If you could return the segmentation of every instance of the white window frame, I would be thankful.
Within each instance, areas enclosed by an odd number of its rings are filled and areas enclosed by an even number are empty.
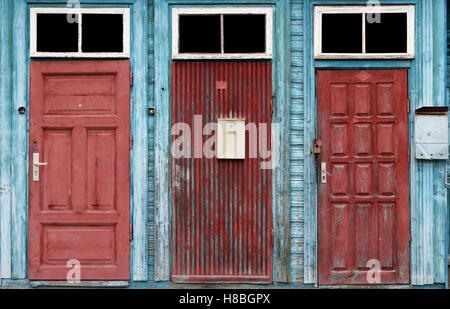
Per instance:
[[[414,59],[415,55],[415,5],[384,5],[380,6],[314,6],[314,55],[315,59]],[[365,14],[372,14],[375,13],[407,13],[407,53],[366,53],[366,37]],[[322,13],[363,13],[363,46],[362,53],[322,53]]]
[[[130,8],[62,8],[40,7],[38,8],[30,8],[30,57],[52,57],[75,58],[130,58]],[[46,14],[44,13],[53,14],[57,13],[60,14],[122,14],[123,18],[123,52],[118,53],[116,52],[105,52],[89,53],[81,51],[82,35],[82,17],[79,18],[78,29],[78,52],[41,52],[37,51],[37,14]]]
[[[273,7],[196,7],[194,8],[172,8],[172,58],[175,59],[272,59],[273,55]],[[266,49],[264,53],[224,53],[223,48],[224,44],[223,27],[223,18],[221,18],[221,53],[179,53],[179,15],[225,15],[229,14],[260,15],[264,14],[266,22],[265,23],[266,28],[265,35]]]

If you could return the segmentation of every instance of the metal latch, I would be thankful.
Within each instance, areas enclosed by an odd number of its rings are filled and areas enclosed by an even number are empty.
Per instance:
[[[34,182],[38,182],[40,177],[39,176],[39,170],[40,166],[45,166],[49,164],[45,162],[39,162],[39,153],[33,153],[33,172],[32,170],[33,176],[33,180]]]
[[[321,140],[315,139],[317,140],[314,140],[312,148],[312,153],[316,155],[318,155],[322,153],[323,144]]]

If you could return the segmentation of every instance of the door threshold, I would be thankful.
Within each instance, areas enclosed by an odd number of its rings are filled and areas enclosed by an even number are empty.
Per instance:
[[[114,288],[119,287],[129,287],[129,281],[84,281],[73,283],[66,281],[30,281],[31,287],[106,287],[104,288],[110,287]]]

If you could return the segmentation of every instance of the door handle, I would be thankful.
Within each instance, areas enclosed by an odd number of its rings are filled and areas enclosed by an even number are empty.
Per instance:
[[[332,176],[332,174],[328,173],[327,170],[327,164],[324,162],[322,162],[321,165],[321,182],[322,184],[326,184],[327,182],[327,175],[330,176]]]
[[[34,182],[38,182],[40,177],[39,176],[39,167],[48,165],[48,163],[44,162],[39,162],[39,153],[33,153],[33,180]]]

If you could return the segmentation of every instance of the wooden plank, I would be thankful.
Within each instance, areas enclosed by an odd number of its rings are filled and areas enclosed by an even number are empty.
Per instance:
[[[27,195],[28,157],[27,144],[28,113],[22,115],[18,113],[18,107],[24,106],[28,112],[28,52],[14,53],[13,64],[13,71],[12,78],[14,87],[12,93],[12,120],[11,131],[13,143],[11,144],[12,160],[12,170],[14,171],[12,175],[12,231],[11,235],[12,253],[12,278],[17,279],[25,279],[27,267],[27,205]],[[12,50],[17,51],[27,51],[28,46],[27,41],[28,37],[27,26],[27,7],[25,1],[14,1],[13,30],[13,45]]]
[[[311,154],[311,147],[312,143],[316,137],[316,104],[311,103],[315,101],[315,93],[314,89],[315,81],[313,53],[313,35],[312,30],[313,20],[312,15],[313,11],[313,7],[310,0],[305,0],[304,7],[304,36],[305,40],[304,47],[304,102],[306,102],[304,116],[305,121],[304,128],[304,152],[305,156],[304,165],[304,180],[305,204],[304,215],[305,219],[304,260],[304,284],[313,284],[317,282],[317,208],[317,175],[316,175],[314,158]]]
[[[303,63],[303,0],[291,1],[290,20],[291,20],[290,27],[291,37],[290,49],[291,53],[290,58],[290,78],[291,82],[290,87],[290,138],[289,145],[290,175],[289,179],[290,185],[290,206],[291,210],[290,219],[290,245],[291,249],[290,260],[290,264],[291,282],[303,282],[304,272],[304,218],[303,214],[304,203],[303,178],[304,172],[303,167],[304,155],[303,151],[304,139],[303,128],[304,122],[303,115],[304,109],[303,94],[303,78],[304,74]],[[295,18],[300,17],[300,19]]]
[[[131,151],[131,202],[132,214],[133,234],[131,262],[132,264],[132,277],[134,281],[146,281],[148,278],[147,230],[148,212],[148,184],[147,180],[148,166],[148,160],[147,156],[148,150],[147,110],[148,96],[148,74],[146,69],[148,65],[147,24],[147,10],[148,8],[146,0],[136,0],[132,7],[133,23],[131,29],[133,29],[132,44],[132,66],[133,76],[131,122],[131,127],[133,139],[133,147]]]
[[[434,224],[434,241],[433,245],[434,251],[434,283],[446,283],[447,258],[446,235],[446,224],[447,196],[447,191],[445,187],[445,162],[437,161],[434,165],[433,185],[434,207],[434,216],[433,220]],[[447,1],[443,0],[433,1],[433,49],[434,53],[433,70],[433,96],[435,105],[446,106],[446,50],[446,38],[447,34],[446,27],[446,5]]]
[[[11,266],[11,194],[12,186],[11,179],[12,175],[11,166],[11,113],[12,91],[12,73],[11,69],[12,65],[12,51],[11,49],[12,39],[11,31],[12,27],[13,1],[2,1],[1,18],[1,32],[2,44],[0,44],[0,70],[2,77],[0,80],[0,100],[5,106],[0,109],[0,206],[0,278],[11,278],[12,271]]]
[[[169,199],[170,167],[169,163],[170,153],[169,136],[170,128],[170,88],[169,79],[170,70],[168,58],[170,59],[168,36],[170,38],[169,19],[169,4],[164,0],[159,1],[155,1],[155,23],[154,27],[155,35],[155,77],[155,104],[156,108],[155,123],[155,218],[156,225],[155,246],[155,281],[168,281],[170,272],[169,267],[170,256],[169,245],[169,211],[170,203]]]
[[[274,28],[276,41],[275,46],[275,58],[273,62],[275,74],[275,101],[273,123],[279,124],[279,135],[272,138],[278,138],[279,144],[279,160],[278,165],[274,171],[273,181],[273,193],[274,247],[274,262],[275,282],[290,282],[290,210],[289,187],[289,128],[290,96],[290,87],[289,83],[290,77],[290,17],[290,1],[279,1],[276,6],[276,23]],[[271,145],[276,145],[273,141]]]

